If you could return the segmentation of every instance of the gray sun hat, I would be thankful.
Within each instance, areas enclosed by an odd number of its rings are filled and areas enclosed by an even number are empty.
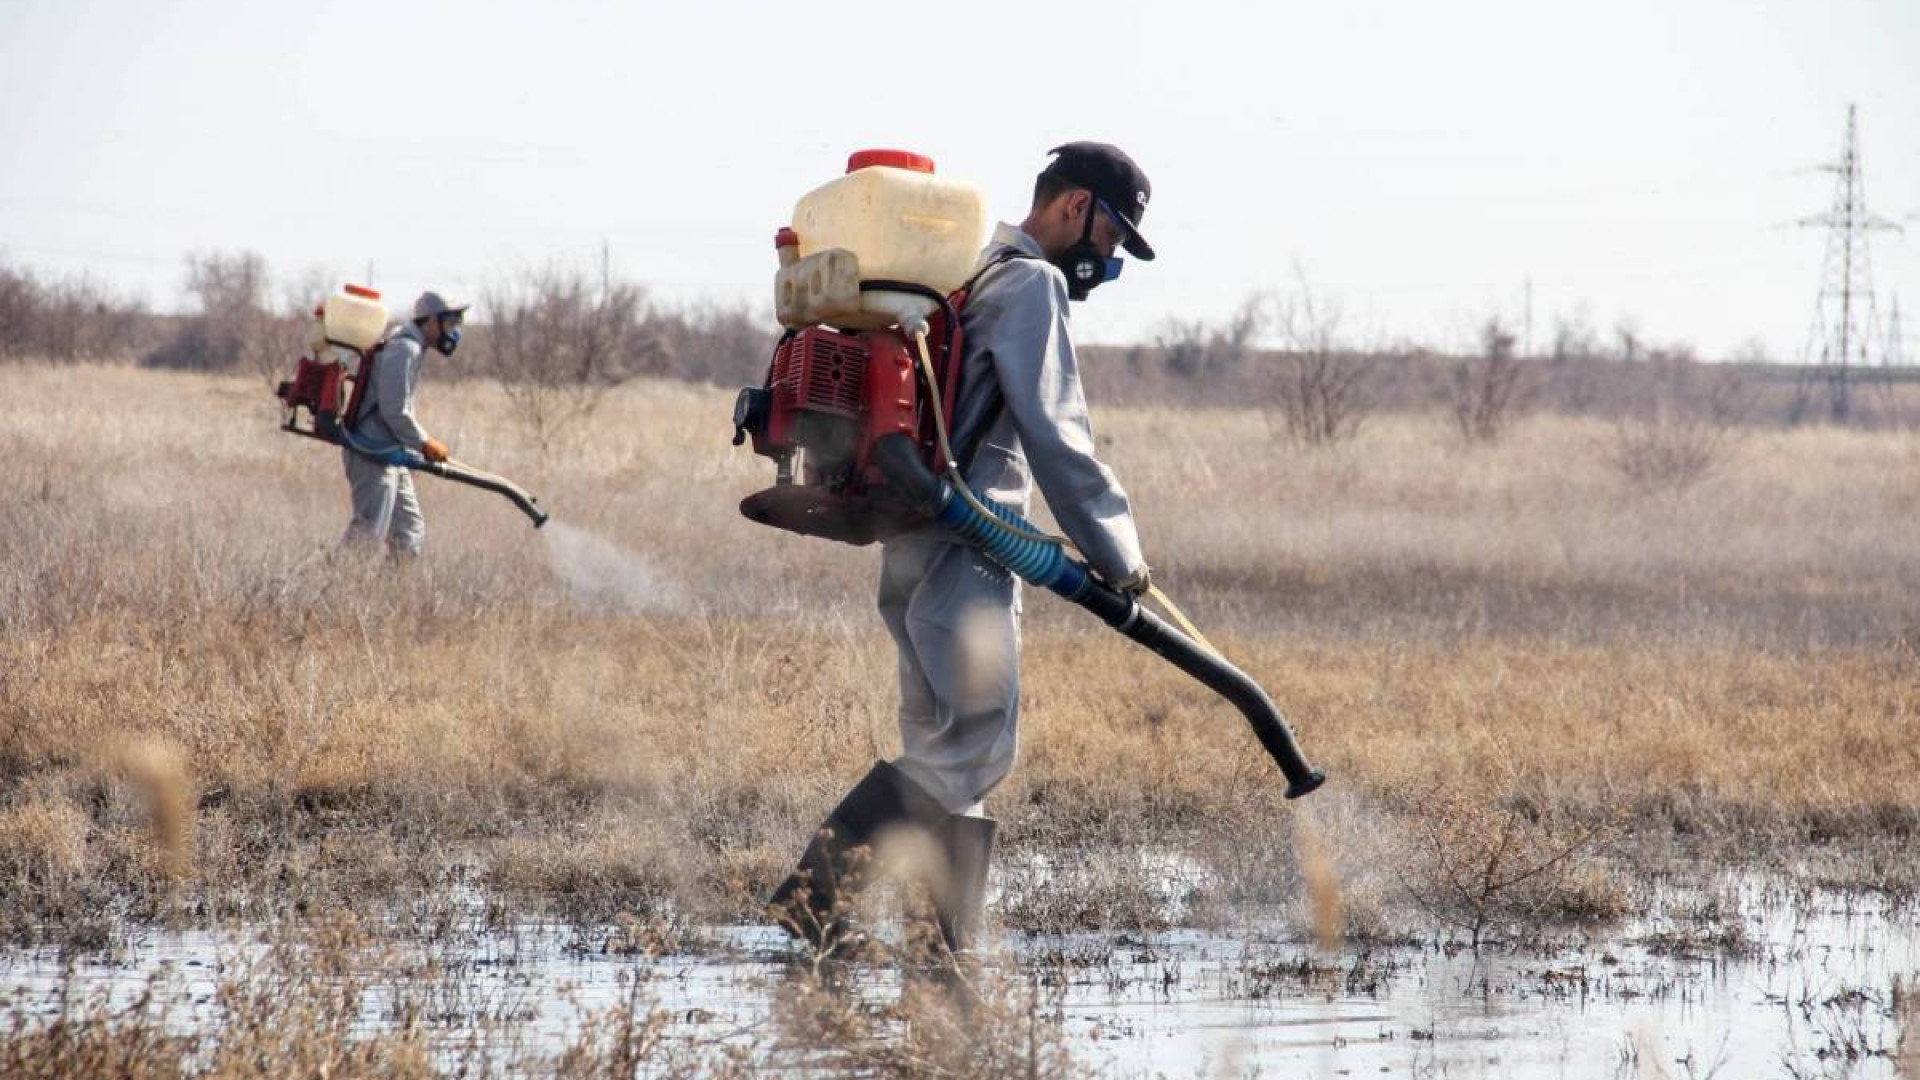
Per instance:
[[[466,301],[453,302],[438,292],[430,290],[422,293],[414,305],[414,320],[422,320],[445,314],[464,314],[472,305]]]

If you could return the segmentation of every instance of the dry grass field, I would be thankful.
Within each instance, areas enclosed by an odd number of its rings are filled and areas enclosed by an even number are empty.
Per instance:
[[[503,500],[422,477],[429,554],[405,568],[334,552],[347,504],[337,451],[278,433],[272,400],[260,381],[100,368],[10,367],[0,418],[0,927],[10,939],[95,943],[138,921],[192,922],[398,905],[431,914],[432,897],[477,884],[503,921],[524,910],[597,921],[622,911],[674,923],[746,917],[844,784],[893,748],[893,659],[871,603],[876,554],[757,529],[733,509],[772,469],[728,442],[729,391],[668,382],[626,386],[543,457],[488,383],[427,384],[422,418],[462,459],[512,476],[540,495],[556,525],[536,534]],[[1397,935],[1545,918],[1604,918],[1632,907],[1635,881],[1696,860],[1762,863],[1888,893],[1915,890],[1920,762],[1920,437],[1815,428],[1737,432],[1706,479],[1678,491],[1645,491],[1608,463],[1617,432],[1606,423],[1538,416],[1493,447],[1465,447],[1439,416],[1376,417],[1354,441],[1315,451],[1289,446],[1258,411],[1099,411],[1104,451],[1134,493],[1157,578],[1284,707],[1331,784],[1299,806],[1282,802],[1278,775],[1230,708],[1051,597],[1028,594],[1022,762],[988,808],[1005,822],[996,920],[1014,929],[1147,926],[1280,910],[1308,925],[1337,907],[1348,935]],[[1537,856],[1543,871],[1502,896],[1442,895],[1441,883],[1496,849]],[[1167,854],[1192,868],[1176,912],[1159,900]]]

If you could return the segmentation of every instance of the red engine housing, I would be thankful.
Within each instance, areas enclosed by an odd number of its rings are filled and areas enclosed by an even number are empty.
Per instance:
[[[331,438],[337,431],[344,404],[342,393],[347,374],[344,365],[335,360],[303,355],[298,362],[293,379],[280,384],[278,395],[291,414],[304,407],[312,413],[315,432]]]
[[[310,354],[299,358],[293,378],[279,384],[276,393],[286,409],[285,427],[296,432],[314,435],[339,442],[341,430],[351,427],[350,418],[358,415],[370,381],[375,355],[371,350],[357,355],[354,369],[324,349],[322,355]],[[311,414],[311,426],[303,429],[299,425],[299,411],[304,408]]]
[[[788,332],[777,345],[765,386],[742,390],[735,407],[736,445],[751,436],[755,453],[774,459],[780,468],[775,486],[748,496],[740,506],[750,520],[799,533],[864,545],[912,527],[919,517],[902,499],[891,498],[885,478],[873,463],[873,447],[884,437],[902,434],[914,439],[927,466],[938,472],[947,466],[937,435],[936,417],[951,418],[960,388],[962,337],[956,316],[965,292],[956,294],[929,322],[928,353],[940,398],[932,401],[920,368],[917,343],[899,328],[845,332],[817,325]]]
[[[896,328],[848,333],[816,325],[786,334],[775,349],[759,423],[741,424],[751,435],[755,452],[788,467],[797,455],[803,464],[801,483],[855,496],[886,483],[871,462],[871,446],[886,434],[913,435],[932,469],[945,468],[913,341]],[[928,349],[943,399],[934,406],[950,417],[957,396],[962,338],[958,326],[949,329],[943,312],[929,321]]]

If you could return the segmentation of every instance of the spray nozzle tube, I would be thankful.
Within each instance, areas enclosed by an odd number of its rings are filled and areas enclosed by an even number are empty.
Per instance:
[[[351,450],[383,464],[425,472],[458,483],[488,491],[504,496],[529,518],[536,529],[546,524],[551,516],[537,505],[537,498],[504,478],[454,461],[436,462],[430,461],[418,452],[402,446],[374,447],[342,430],[340,441]],[[289,428],[297,433],[308,434],[296,428]]]
[[[1111,627],[1165,659],[1228,700],[1245,716],[1261,743],[1289,781],[1286,798],[1298,798],[1322,786],[1326,774],[1308,764],[1283,716],[1264,690],[1241,670],[1162,620],[1131,597],[1102,583],[1082,564],[1069,557],[1059,545],[1039,539],[1032,525],[1011,510],[991,502],[985,505],[999,521],[990,521],[947,481],[935,476],[922,462],[914,442],[906,435],[889,435],[875,443],[873,459],[891,485],[907,495],[936,522],[969,541],[995,561],[1027,581],[1046,588],[1094,613]]]
[[[550,519],[550,515],[540,508],[535,497],[503,478],[468,467],[452,461],[437,463],[421,459],[419,464],[407,466],[459,483],[497,493],[507,498],[530,519],[534,528],[539,529]]]

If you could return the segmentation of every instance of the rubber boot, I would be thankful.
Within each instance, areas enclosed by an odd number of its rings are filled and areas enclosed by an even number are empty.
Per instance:
[[[973,947],[980,937],[991,854],[997,828],[996,820],[982,817],[954,816],[945,821],[938,830],[939,845],[946,858],[945,879],[934,893],[935,913],[941,933],[950,952],[960,954]]]
[[[768,903],[773,918],[793,936],[807,940],[816,950],[828,950],[843,939],[847,931],[845,904],[871,879],[871,846],[883,830],[907,825],[931,829],[948,816],[944,808],[911,779],[887,762],[877,762],[867,775],[853,787],[821,825],[799,860],[798,868],[776,890]]]

